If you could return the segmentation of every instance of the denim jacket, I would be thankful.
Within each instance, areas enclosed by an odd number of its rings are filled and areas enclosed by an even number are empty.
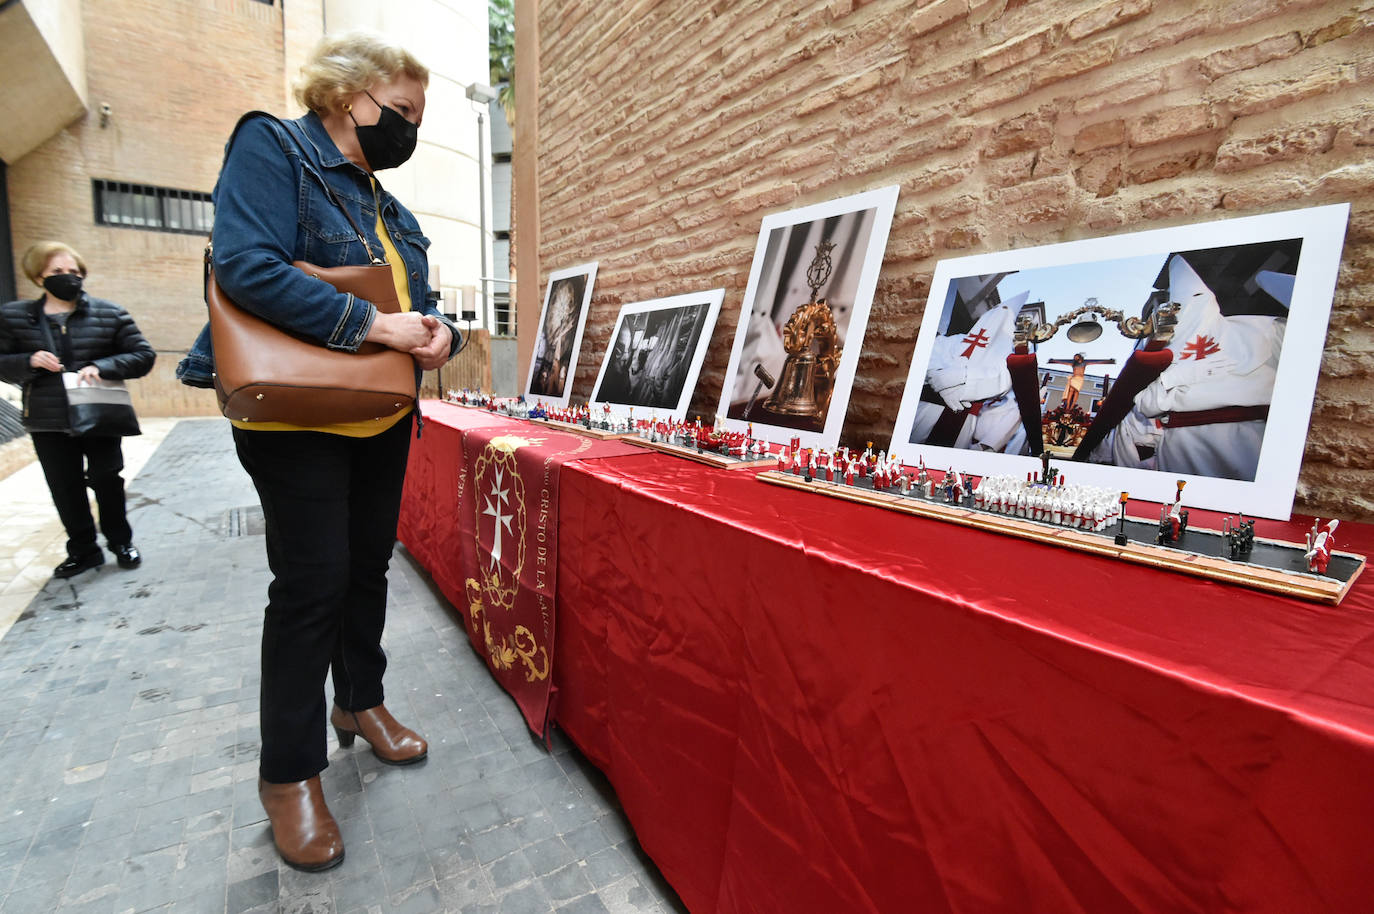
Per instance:
[[[450,327],[453,343],[450,356],[460,347],[459,330],[428,301],[428,244],[413,214],[377,183],[375,198],[367,173],[342,155],[313,111],[296,120],[279,122],[267,117],[246,117],[226,148],[226,158],[214,191],[213,264],[217,283],[240,306],[277,325],[338,350],[357,351],[377,315],[371,303],[337,291],[291,266],[296,259],[323,266],[366,265],[370,256],[346,218],[321,186],[326,182],[362,230],[373,255],[381,259],[384,250],[375,233],[378,209],[406,268],[412,309],[436,316]],[[178,379],[192,387],[213,387],[214,364],[208,323],[176,370]]]

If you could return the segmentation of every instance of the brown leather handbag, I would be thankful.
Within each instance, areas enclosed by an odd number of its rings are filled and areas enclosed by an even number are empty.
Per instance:
[[[335,350],[274,325],[240,307],[218,285],[213,275],[212,246],[207,244],[205,256],[205,286],[215,364],[215,385],[221,410],[227,418],[251,422],[280,422],[305,426],[383,419],[414,403],[417,393],[414,358],[408,353],[364,341],[356,352]],[[370,265],[321,267],[300,261],[291,264],[308,275],[373,304],[379,312],[394,313],[401,311],[391,266],[376,258],[355,220],[326,184],[326,192],[348,219],[372,261]]]
[[[408,353],[364,341],[356,352],[334,350],[279,328],[241,308],[216,284],[211,270],[207,285],[207,301],[216,368],[215,385],[221,409],[225,417],[253,422],[275,421],[305,426],[318,426],[388,417],[415,401],[416,389],[413,359]],[[400,310],[391,269],[387,264],[325,268],[295,261],[292,266],[371,303],[381,312],[394,313]]]

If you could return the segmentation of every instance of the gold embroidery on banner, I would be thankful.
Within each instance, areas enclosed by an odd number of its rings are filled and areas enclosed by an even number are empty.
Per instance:
[[[547,679],[549,671],[549,663],[546,649],[538,644],[536,639],[529,629],[522,625],[517,625],[515,629],[514,644],[515,651],[527,667],[526,678],[528,682]],[[541,663],[536,667],[535,660],[537,656]]]
[[[542,445],[548,438],[509,435],[492,438],[475,461],[472,472],[475,520],[474,533],[478,577],[467,577],[468,623],[474,638],[480,637],[494,671],[512,670],[519,663],[524,665],[524,678],[528,683],[549,678],[550,668],[548,649],[526,625],[516,624],[511,634],[493,633],[488,607],[512,610],[527,556],[526,541],[527,532],[526,491],[515,460],[515,452],[522,447]],[[562,460],[572,459],[593,447],[595,441],[567,435],[573,445],[569,450],[547,454],[543,464],[546,485],[550,466],[561,456]],[[489,547],[482,538],[484,522],[492,524],[492,536]],[[539,547],[538,565],[543,563],[543,546]]]
[[[527,510],[525,486],[515,460],[515,452],[521,448],[544,444],[545,438],[508,435],[495,438],[487,444],[473,465],[475,532],[478,577],[466,579],[466,588],[469,607],[469,626],[473,636],[480,638],[494,671],[507,671],[523,663],[525,681],[532,682],[549,678],[550,665],[547,649],[526,625],[516,624],[512,633],[493,632],[488,607],[512,611],[526,559]],[[492,535],[489,546],[483,535],[484,524],[491,524]],[[578,440],[577,453],[586,448],[583,442]]]
[[[474,635],[480,634],[492,666],[495,670],[507,670],[513,667],[517,659],[524,663],[527,669],[524,675],[527,682],[547,679],[549,671],[548,655],[545,648],[539,645],[533,633],[524,625],[516,625],[512,644],[504,636],[497,639],[492,636],[490,621],[483,619],[483,606],[480,598],[482,587],[475,579],[469,578],[465,584],[469,601],[469,624]]]
[[[476,512],[477,550],[483,597],[488,605],[510,610],[513,605],[526,555],[525,531],[526,519],[525,488],[516,464],[515,452],[519,447],[541,444],[543,439],[526,439],[514,436],[502,436],[492,440],[476,460],[473,473],[475,485],[474,508]],[[485,518],[490,518],[493,531],[490,547],[484,544],[481,533]],[[507,567],[507,544],[514,550],[514,561]]]

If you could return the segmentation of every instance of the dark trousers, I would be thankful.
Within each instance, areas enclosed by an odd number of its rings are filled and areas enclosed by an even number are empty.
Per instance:
[[[407,417],[387,431],[367,439],[312,432],[233,430],[238,456],[255,484],[265,516],[268,565],[272,573],[262,635],[260,718],[262,745],[260,775],[270,783],[287,783],[309,779],[327,767],[325,676],[331,671],[336,702],[343,710],[363,710],[382,704],[386,658],[380,644],[386,615],[387,572],[394,545],[413,417]]]
[[[68,536],[67,549],[69,556],[80,557],[97,550],[96,525],[90,509],[87,486],[95,493],[101,530],[111,547],[126,545],[132,541],[132,531],[127,520],[124,481],[121,475],[124,466],[120,437],[75,437],[61,432],[32,432],[31,438],[58,513]]]

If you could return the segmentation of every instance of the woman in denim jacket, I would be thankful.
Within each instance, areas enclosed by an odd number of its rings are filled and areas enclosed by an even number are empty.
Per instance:
[[[428,303],[427,244],[413,215],[381,187],[372,173],[403,164],[413,151],[424,108],[428,71],[406,51],[373,34],[355,33],[325,38],[302,70],[295,95],[311,113],[293,121],[246,117],[231,139],[215,193],[214,272],[220,287],[241,306],[278,325],[332,348],[353,352],[364,340],[412,353],[419,371],[438,368],[459,348],[459,332]],[[326,805],[318,774],[328,765],[324,679],[331,673],[335,699],[328,716],[344,748],[360,735],[384,763],[409,764],[426,758],[427,742],[395,720],[383,704],[384,653],[380,645],[386,610],[388,566],[393,549],[412,424],[409,407],[383,419],[311,428],[234,420],[233,436],[240,461],[255,482],[265,516],[268,562],[272,573],[262,639],[260,798],[271,822],[276,848],[287,863],[302,870],[326,870],[342,861],[344,850],[339,828]],[[403,311],[387,314],[292,267],[294,259],[325,266],[368,264],[370,254],[321,185],[326,182],[391,266]],[[177,371],[185,384],[210,386],[214,363],[207,329]]]

